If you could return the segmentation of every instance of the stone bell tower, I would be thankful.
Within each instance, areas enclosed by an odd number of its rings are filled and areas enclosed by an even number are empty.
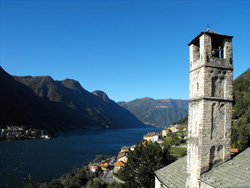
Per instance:
[[[188,136],[188,143],[187,150],[188,154],[187,161],[187,176],[186,187],[193,188],[198,188],[199,184],[198,180],[201,174],[230,159],[231,137],[232,101],[233,103],[233,87],[232,83],[233,79],[232,48],[232,37],[214,32],[209,29],[201,33],[189,43],[190,55],[189,97]]]

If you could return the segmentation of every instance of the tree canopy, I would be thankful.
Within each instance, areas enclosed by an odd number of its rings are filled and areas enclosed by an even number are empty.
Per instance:
[[[241,75],[236,79],[234,80],[233,85],[234,96],[233,115],[232,136],[232,147],[236,147],[240,150],[244,150],[246,148],[250,146],[250,69],[249,69]]]
[[[119,177],[123,180],[125,181],[124,187],[132,188],[137,187],[151,188],[154,187],[155,176],[154,173],[157,170],[169,164],[174,161],[174,157],[171,156],[169,150],[169,146],[166,146],[162,148],[158,143],[150,143],[152,142],[144,144],[141,143],[136,145],[134,151],[130,151],[128,154],[128,160],[124,168],[123,168],[119,171],[118,172]]]

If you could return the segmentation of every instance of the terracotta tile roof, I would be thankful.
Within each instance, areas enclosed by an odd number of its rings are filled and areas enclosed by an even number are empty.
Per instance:
[[[151,137],[155,135],[159,135],[155,132],[150,133],[143,136],[145,137]]]
[[[239,152],[237,148],[231,148],[231,153],[238,153]]]
[[[124,146],[120,149],[123,150],[129,150],[129,147],[128,146]]]
[[[116,166],[125,166],[123,162],[122,161],[118,161],[113,164]]]
[[[126,156],[126,152],[120,152],[117,157],[118,158],[120,158]]]
[[[104,163],[100,163],[99,166],[102,167],[108,167],[110,165],[106,162],[102,162]]]

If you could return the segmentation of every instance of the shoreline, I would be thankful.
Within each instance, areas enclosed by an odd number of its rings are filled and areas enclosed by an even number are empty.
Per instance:
[[[0,187],[4,187],[7,182],[12,186],[15,183],[21,182],[31,173],[33,179],[40,182],[51,181],[53,178],[61,176],[62,174],[70,172],[74,166],[81,167],[83,163],[87,163],[88,159],[92,161],[96,155],[110,156],[117,155],[123,145],[132,145],[141,140],[140,138],[149,131],[156,131],[160,129],[154,127],[143,129],[139,128],[131,129],[116,129],[94,130],[72,130],[64,132],[59,132],[58,137],[54,137],[48,141],[44,140],[17,140],[14,142],[7,142],[9,141],[0,142],[0,151],[2,151],[0,158],[0,166],[2,166],[2,170],[0,173],[0,179],[1,183]],[[13,176],[17,176],[14,183],[12,179]],[[10,174],[8,177],[6,173]]]

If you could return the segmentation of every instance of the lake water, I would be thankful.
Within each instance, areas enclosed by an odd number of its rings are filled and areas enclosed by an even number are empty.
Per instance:
[[[85,130],[71,131],[60,133],[59,136],[49,140],[31,140],[9,141],[0,141],[0,187],[6,187],[6,184],[14,188],[16,184],[19,185],[27,178],[30,172],[33,179],[39,182],[49,182],[54,178],[58,178],[63,174],[71,171],[74,166],[81,168],[83,163],[94,159],[96,155],[117,155],[122,146],[131,146],[142,140],[144,134],[155,131],[159,133],[160,129],[156,128],[142,128],[138,129],[127,129]]]

